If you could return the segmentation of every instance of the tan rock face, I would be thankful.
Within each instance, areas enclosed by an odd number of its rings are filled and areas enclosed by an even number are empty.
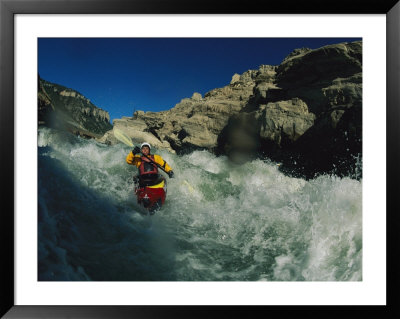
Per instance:
[[[249,159],[258,151],[262,143],[267,141],[271,144],[282,147],[295,141],[306,132],[309,128],[313,126],[315,119],[315,115],[309,112],[306,104],[301,99],[292,99],[287,101],[272,102],[265,105],[260,105],[256,111],[239,113],[231,117],[227,125],[224,129],[218,140],[219,144],[223,148],[221,153],[226,154],[236,161],[245,159],[247,158],[237,154],[245,154]]]
[[[136,136],[150,139],[149,133],[157,140],[153,140],[153,144],[162,147],[180,152],[200,148],[212,150],[217,144],[217,138],[221,131],[226,125],[230,116],[239,112],[245,106],[252,95],[256,77],[261,72],[257,71],[247,71],[230,84],[224,87],[215,89],[208,92],[202,97],[200,93],[195,92],[191,98],[184,98],[170,110],[161,112],[150,112],[136,111],[133,118],[125,118],[113,121],[116,127],[124,127],[135,132]],[[265,72],[269,72],[272,70],[265,67]],[[114,141],[108,139],[109,144]],[[141,130],[142,135],[138,134]]]
[[[235,156],[244,153],[249,155],[261,153],[279,160],[284,151],[304,155],[313,162],[313,154],[324,154],[326,162],[330,162],[334,152],[346,159],[361,151],[362,64],[362,41],[327,46],[314,50],[305,48],[297,49],[287,56],[279,66],[261,65],[258,70],[249,70],[241,74],[234,74],[228,85],[211,90],[203,96],[196,92],[189,98],[185,98],[168,111],[158,112],[150,112],[136,111],[133,118],[124,118],[113,123],[117,127],[124,127],[129,134],[137,138],[151,140],[153,144],[180,153],[199,148],[207,149],[217,153]],[[352,132],[350,137],[344,131]]]
[[[293,142],[297,140],[301,136],[313,125],[316,117],[313,113],[309,113],[307,105],[301,99],[294,99],[287,101],[282,101],[268,104],[260,107],[261,117],[262,122],[260,130],[260,137],[266,139],[273,141],[278,145],[281,146],[282,140]]]

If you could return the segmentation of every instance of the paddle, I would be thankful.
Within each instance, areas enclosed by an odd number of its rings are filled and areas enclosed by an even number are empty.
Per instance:
[[[118,140],[131,147],[135,146],[134,145],[132,142],[132,140],[123,133],[123,132],[116,128],[114,128],[113,131],[114,135]]]
[[[123,132],[116,128],[114,128],[113,131],[114,131],[114,135],[118,140],[131,147],[132,147],[135,145],[131,142],[133,141],[123,133]],[[159,168],[168,174],[168,172],[160,165],[154,161],[149,157],[143,154],[142,155],[148,159],[153,163]]]

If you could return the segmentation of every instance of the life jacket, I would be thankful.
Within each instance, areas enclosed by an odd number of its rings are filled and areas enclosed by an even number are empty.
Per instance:
[[[157,175],[158,175],[158,170],[157,165],[151,162],[147,157],[143,156],[141,156],[141,163],[138,169],[139,169],[139,175],[144,177],[145,176],[149,176],[150,174]],[[154,162],[154,156],[152,155],[148,155],[148,157],[150,157]]]

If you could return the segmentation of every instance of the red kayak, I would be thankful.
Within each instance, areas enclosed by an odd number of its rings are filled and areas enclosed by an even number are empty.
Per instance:
[[[149,186],[141,186],[137,181],[135,184],[135,192],[137,199],[138,204],[143,206],[148,211],[150,215],[152,215],[161,208],[165,201],[167,189],[167,185],[165,178],[162,178],[160,182],[155,185]]]

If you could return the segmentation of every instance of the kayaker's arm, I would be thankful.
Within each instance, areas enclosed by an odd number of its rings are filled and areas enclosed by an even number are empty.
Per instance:
[[[139,154],[140,153],[140,149],[137,145],[132,151],[133,154],[136,155],[134,154]]]
[[[167,162],[163,160],[161,156],[155,154],[154,157],[154,161],[158,164],[168,173],[171,171],[172,171],[172,169],[168,164]]]
[[[127,164],[133,165],[138,167],[140,164],[140,157],[139,155],[135,155],[131,152],[127,155],[126,160]]]

